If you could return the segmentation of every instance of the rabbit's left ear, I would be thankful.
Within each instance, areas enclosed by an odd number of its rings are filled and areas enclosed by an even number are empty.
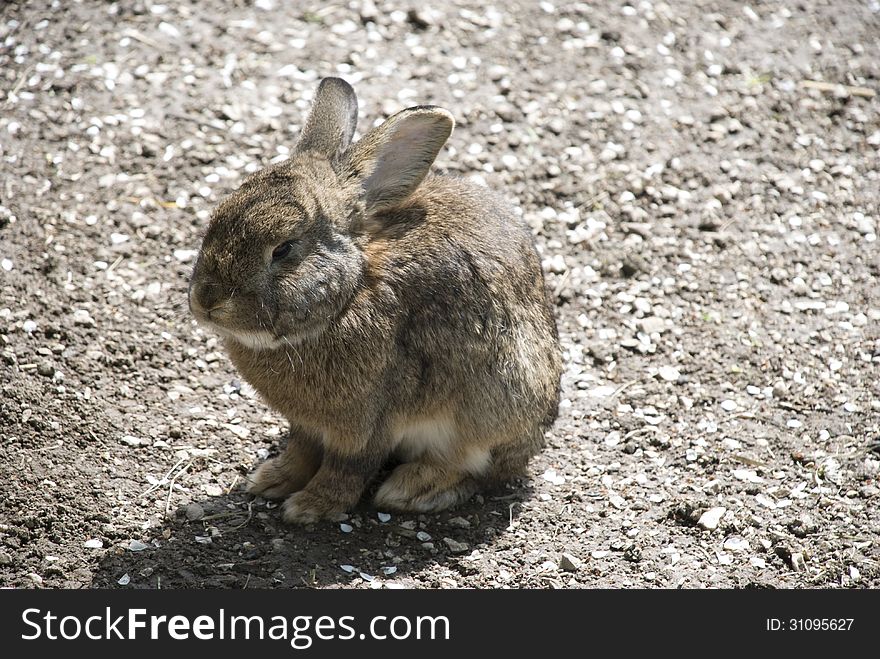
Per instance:
[[[316,92],[313,105],[302,130],[299,141],[296,146],[296,151],[315,151],[324,155],[334,163],[350,145],[357,123],[358,108],[356,95],[352,87],[342,79],[330,77],[322,80]]]
[[[427,174],[438,153],[452,132],[455,120],[447,110],[434,106],[417,106],[399,112],[369,132],[350,148],[349,152],[344,155],[341,167],[341,174],[358,180],[362,186],[367,215],[392,208],[404,202],[415,190]]]

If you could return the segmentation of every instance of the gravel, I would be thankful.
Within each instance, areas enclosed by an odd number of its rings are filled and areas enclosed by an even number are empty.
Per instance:
[[[126,574],[129,587],[622,587],[879,587],[880,442],[880,293],[876,255],[880,181],[880,13],[872,2],[813,0],[797,5],[773,0],[748,8],[729,0],[707,7],[682,3],[430,3],[222,3],[217,0],[161,4],[128,0],[114,3],[5,3],[0,12],[0,463],[6,467],[0,494],[0,583],[16,587],[118,587]],[[188,278],[210,210],[251,172],[289,154],[318,79],[343,75],[360,93],[361,130],[408,105],[434,103],[451,109],[458,126],[437,161],[437,170],[485,184],[513,201],[536,237],[566,360],[559,417],[523,483],[482,494],[446,514],[381,516],[366,500],[344,520],[301,532],[283,524],[278,505],[243,493],[243,476],[282,445],[287,427],[233,371],[216,336],[194,325],[185,307]],[[86,540],[122,550],[136,537],[147,547],[139,551],[97,551]],[[563,554],[582,561],[577,570],[565,569]]]

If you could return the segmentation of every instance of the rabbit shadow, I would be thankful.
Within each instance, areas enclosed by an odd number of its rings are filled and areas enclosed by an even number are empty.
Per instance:
[[[239,588],[430,587],[439,588],[460,586],[458,579],[478,571],[473,559],[507,533],[532,488],[527,482],[480,494],[453,509],[433,514],[399,513],[379,514],[368,496],[343,520],[322,522],[308,526],[292,526],[282,521],[279,503],[253,497],[242,491],[210,497],[174,511],[161,528],[152,533],[155,540],[108,552],[94,572],[91,588]]]

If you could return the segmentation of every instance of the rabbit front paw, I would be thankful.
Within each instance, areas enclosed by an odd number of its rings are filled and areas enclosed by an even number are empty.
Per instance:
[[[280,499],[304,487],[306,483],[297,483],[292,480],[291,476],[285,468],[285,463],[282,457],[265,460],[258,468],[247,477],[246,484],[246,489],[250,494],[270,499]]]
[[[308,484],[319,468],[322,454],[320,445],[313,439],[292,429],[287,444],[282,453],[276,457],[265,461],[251,474],[247,477],[246,488],[249,493],[271,499],[281,499],[294,492],[301,490]]]
[[[343,503],[335,501],[329,498],[318,496],[311,492],[305,490],[292,494],[287,498],[282,506],[283,517],[286,522],[294,524],[310,524],[323,519],[333,518],[344,512],[348,506]]]

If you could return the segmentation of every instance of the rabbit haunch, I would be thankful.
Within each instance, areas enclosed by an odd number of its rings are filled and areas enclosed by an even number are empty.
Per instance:
[[[322,81],[292,158],[254,174],[216,208],[203,241],[190,286],[190,306],[197,321],[219,333],[238,372],[291,423],[287,443],[280,455],[263,463],[248,480],[251,493],[286,499],[282,511],[289,522],[308,522],[337,514],[355,505],[372,479],[392,456],[402,461],[378,488],[375,501],[380,507],[428,511],[455,505],[483,486],[516,478],[543,444],[543,433],[556,417],[561,360],[555,324],[530,232],[495,194],[462,181],[427,173],[453,127],[451,114],[426,105],[399,112],[352,144],[358,107],[352,88],[333,78]]]

